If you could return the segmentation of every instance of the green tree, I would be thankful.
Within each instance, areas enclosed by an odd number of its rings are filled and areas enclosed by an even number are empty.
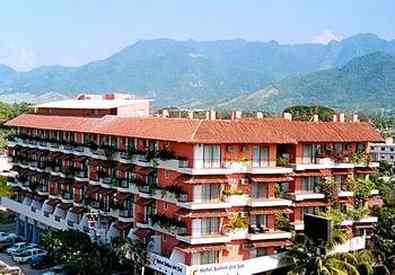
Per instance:
[[[11,187],[7,185],[7,181],[6,177],[2,176],[0,176],[0,197],[9,197],[12,193],[12,189]]]
[[[334,110],[328,107],[317,105],[308,106],[306,105],[297,105],[295,106],[291,106],[287,108],[283,111],[283,113],[287,112],[292,114],[293,121],[294,120],[310,121],[312,120],[314,115],[318,114],[320,120],[324,121],[328,121],[332,120],[333,115],[337,112]]]
[[[133,270],[133,274],[140,274],[140,271],[148,264],[148,260],[147,245],[143,241],[137,240],[131,240],[127,239],[125,240],[119,240],[115,242],[113,248],[121,264],[127,267],[128,270]]]
[[[379,209],[376,215],[378,216],[378,222],[374,229],[374,233],[372,238],[374,245],[374,251],[377,256],[380,256],[389,268],[389,270],[395,270],[395,266],[392,266],[388,258],[395,256],[395,208],[391,207],[384,207]]]
[[[89,275],[110,274],[113,272],[128,270],[121,265],[119,260],[113,250],[105,246],[100,246],[95,243],[91,242],[90,238],[85,233],[69,230],[71,231],[63,231],[49,232],[43,237],[42,242],[43,247],[47,250],[50,260],[55,264],[63,264],[69,269],[72,274]]]

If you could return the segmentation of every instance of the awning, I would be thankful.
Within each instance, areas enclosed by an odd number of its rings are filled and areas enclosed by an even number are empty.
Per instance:
[[[79,214],[83,213],[87,211],[88,210],[82,207],[73,207],[70,211],[74,213]]]
[[[257,248],[274,247],[279,247],[289,245],[291,244],[291,242],[287,240],[282,240],[284,241],[267,241],[253,242],[252,245]]]
[[[72,207],[72,204],[68,203],[61,203],[57,205],[57,207],[62,209],[65,210],[66,210]]]
[[[259,209],[255,208],[251,210],[250,209],[250,214],[255,215],[266,215],[280,213],[291,214],[292,212],[292,210],[288,208],[280,209],[270,209],[264,208],[266,209]]]
[[[218,178],[198,177],[194,177],[184,181],[185,183],[190,184],[223,184],[228,183],[228,179],[226,178]]]
[[[87,183],[89,182],[84,182],[74,181],[73,186],[74,188],[78,189],[82,189],[89,184]]]
[[[295,172],[291,175],[294,177],[301,177],[318,176],[322,177],[329,176],[332,174],[327,170],[323,170],[323,171],[304,172]]]
[[[249,179],[253,182],[262,183],[279,182],[288,182],[293,180],[293,178],[291,177],[263,177],[255,178],[257,177],[252,177]]]
[[[119,202],[123,202],[125,200],[129,198],[132,198],[132,194],[131,193],[119,192],[117,194],[117,198]]]
[[[93,186],[89,185],[88,190],[87,192],[88,196],[95,194],[99,191],[101,187],[99,186]]]
[[[125,231],[133,227],[133,224],[130,222],[122,222],[118,221],[115,226],[119,231]]]
[[[351,171],[343,171],[333,170],[332,173],[334,175],[349,175],[353,172]]]
[[[135,204],[143,205],[147,205],[155,201],[154,199],[148,199],[142,198],[138,198],[135,202]]]
[[[209,251],[221,251],[226,249],[226,245],[212,245],[194,246],[190,246],[181,244],[175,247],[175,249],[177,249],[185,253],[195,253]]]
[[[373,171],[369,169],[355,169],[354,172],[354,174],[369,174],[373,173]]]
[[[149,237],[154,233],[150,230],[148,229],[144,229],[140,228],[133,232],[133,233],[138,239],[143,240],[148,237]]]
[[[48,205],[53,207],[60,203],[61,201],[58,199],[50,199],[45,203]]]
[[[328,205],[326,202],[318,201],[303,201],[301,202],[295,202],[295,207],[319,207],[323,206],[324,207]]]
[[[183,208],[178,210],[177,211],[176,213],[178,217],[183,218],[191,218],[210,217],[224,217],[229,215],[229,213],[224,211],[191,211]]]

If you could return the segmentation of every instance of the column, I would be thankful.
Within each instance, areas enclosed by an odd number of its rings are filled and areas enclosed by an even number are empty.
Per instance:
[[[18,237],[19,236],[21,232],[20,231],[20,216],[18,213],[16,216],[16,229],[15,233]]]
[[[32,242],[34,243],[38,243],[38,233],[37,222],[38,221],[34,220],[33,227],[32,238]]]
[[[29,227],[28,229],[29,224],[28,219],[29,218],[25,217],[25,225],[23,235],[23,236],[26,241],[28,237],[28,233]]]

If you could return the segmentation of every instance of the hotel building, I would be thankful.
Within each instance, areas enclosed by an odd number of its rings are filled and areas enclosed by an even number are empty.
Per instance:
[[[278,263],[277,254],[291,242],[292,232],[303,233],[303,213],[314,213],[328,206],[328,199],[320,189],[320,181],[332,179],[338,183],[338,198],[343,210],[353,208],[353,193],[346,189],[345,183],[349,178],[367,178],[377,164],[372,162],[353,164],[351,156],[356,153],[370,153],[368,143],[382,142],[382,138],[369,124],[360,122],[299,122],[288,118],[216,120],[215,113],[210,113],[210,119],[186,119],[128,115],[127,111],[118,112],[119,108],[109,97],[99,110],[86,108],[90,103],[85,102],[80,105],[68,104],[66,109],[60,102],[36,107],[32,113],[20,115],[6,124],[17,133],[8,143],[8,154],[13,173],[7,180],[15,191],[12,198],[2,198],[2,205],[18,214],[17,233],[27,239],[37,242],[42,231],[75,229],[85,232],[97,241],[108,242],[115,238],[139,238],[147,243],[153,263],[152,268],[167,274],[217,274],[209,268],[216,267],[217,271],[240,269],[241,274],[251,274],[275,268]],[[376,221],[375,217],[368,216],[358,221],[344,220],[343,227],[355,236],[361,235]],[[382,204],[377,192],[372,192],[368,205],[373,207]],[[262,259],[258,264],[253,260]]]

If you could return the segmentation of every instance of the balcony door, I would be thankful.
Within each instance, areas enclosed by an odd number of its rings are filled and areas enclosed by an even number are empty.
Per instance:
[[[320,145],[318,144],[304,144],[303,147],[303,164],[316,164],[317,162],[317,157],[320,152]]]
[[[204,146],[203,156],[204,168],[220,168],[220,146],[218,145],[204,145]]]
[[[266,167],[269,166],[269,150],[268,146],[262,146],[257,145],[253,146],[253,155],[252,164],[254,168]]]

